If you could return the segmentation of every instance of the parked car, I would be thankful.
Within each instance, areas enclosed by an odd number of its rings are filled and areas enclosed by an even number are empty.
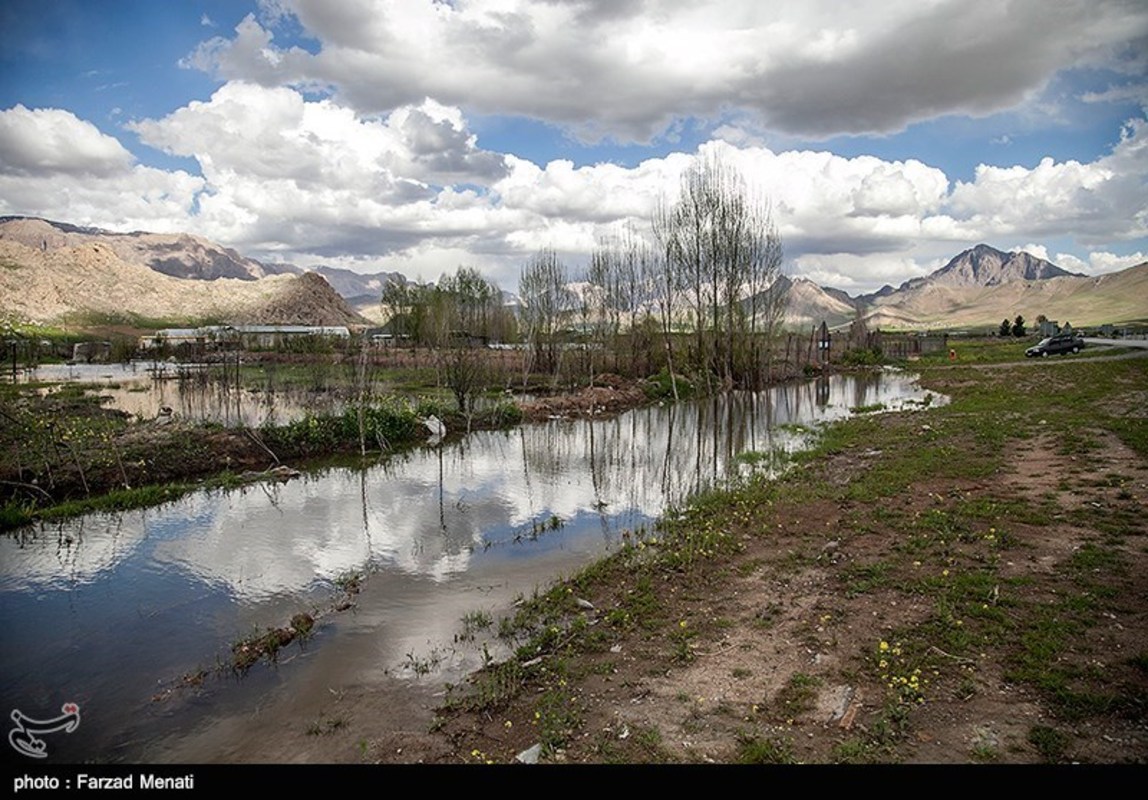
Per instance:
[[[1077,353],[1086,346],[1080,334],[1070,333],[1062,333],[1041,340],[1038,344],[1025,350],[1026,357],[1046,357],[1051,354]]]

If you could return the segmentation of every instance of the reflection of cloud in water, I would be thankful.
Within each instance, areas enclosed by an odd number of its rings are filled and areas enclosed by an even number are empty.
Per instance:
[[[38,528],[27,528],[0,538],[0,591],[67,589],[93,582],[136,552],[146,535],[142,526],[126,523],[122,516],[100,514],[63,523],[48,524]]]
[[[478,432],[460,443],[398,455],[366,470],[334,469],[284,484],[260,484],[229,492],[204,492],[160,508],[114,518],[95,517],[74,523],[84,530],[80,547],[62,552],[42,544],[20,550],[6,539],[2,572],[6,586],[18,576],[38,576],[45,581],[61,574],[95,576],[147,535],[154,539],[152,556],[158,564],[181,568],[246,600],[300,591],[358,569],[390,570],[442,580],[467,570],[477,549],[528,538],[533,525],[557,516],[561,521],[601,519],[604,528],[660,514],[668,504],[737,472],[739,453],[794,448],[801,438],[782,427],[793,422],[808,426],[846,416],[851,407],[893,403],[896,398],[922,395],[910,377],[886,372],[876,379],[848,377],[780,387],[765,393],[732,395],[637,411],[611,419],[524,426],[508,432]]]

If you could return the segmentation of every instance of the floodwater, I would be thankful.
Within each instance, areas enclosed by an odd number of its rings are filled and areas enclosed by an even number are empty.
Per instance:
[[[309,385],[284,385],[275,365],[260,367],[258,378],[248,375],[241,389],[226,381],[223,366],[159,361],[135,361],[123,364],[61,364],[43,365],[22,374],[21,380],[81,384],[103,399],[105,405],[144,420],[157,418],[162,410],[187,421],[257,428],[265,424],[284,424],[303,417],[307,413],[317,414],[338,413],[344,407],[348,376],[335,365],[316,370]]]
[[[481,612],[497,620],[513,602],[619,546],[624,532],[646,525],[690,494],[757,469],[772,470],[785,460],[779,455],[804,446],[814,426],[880,403],[889,409],[918,407],[930,401],[910,374],[890,371],[868,376],[835,376],[800,384],[643,409],[602,420],[556,421],[499,432],[477,432],[457,441],[382,458],[363,468],[330,468],[289,482],[199,493],[155,508],[120,514],[99,514],[25,529],[0,538],[0,619],[5,642],[0,661],[0,710],[37,719],[56,717],[66,702],[79,705],[82,723],[74,732],[45,733],[48,761],[225,761],[238,758],[253,709],[274,709],[276,698],[331,692],[340,686],[413,686],[429,668],[436,680],[456,680],[483,663],[481,648],[462,637],[463,617]],[[242,677],[215,668],[228,661],[231,643],[270,626],[283,626],[300,610],[319,615],[314,636],[283,648],[278,665],[258,664]],[[332,612],[342,578],[362,576],[362,589],[352,610]],[[200,670],[210,673],[201,687],[173,690],[181,676]]]

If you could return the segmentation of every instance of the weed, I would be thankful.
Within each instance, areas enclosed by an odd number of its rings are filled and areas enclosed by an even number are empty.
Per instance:
[[[861,737],[852,737],[834,745],[831,756],[833,763],[837,764],[856,765],[880,763],[882,759],[880,750],[871,741]]]
[[[405,667],[417,677],[422,677],[431,673],[441,665],[443,658],[442,654],[436,648],[431,650],[427,656],[423,657],[416,656],[413,652],[408,652],[406,655]]]
[[[582,726],[582,710],[576,696],[561,686],[544,691],[535,705],[533,721],[538,731],[538,737],[546,751],[552,752],[564,746],[568,739]]]
[[[469,611],[462,617],[463,630],[460,634],[456,635],[456,640],[471,641],[474,639],[476,632],[484,631],[493,626],[493,617],[491,613],[483,610]]]
[[[821,684],[821,679],[799,672],[791,675],[788,681],[778,692],[775,699],[779,709],[786,718],[796,718],[814,709],[818,693],[818,688]]]
[[[850,598],[889,586],[891,567],[888,563],[879,562],[867,565],[857,564],[850,564],[841,571],[841,578],[846,584],[846,594]]]
[[[858,348],[847,351],[840,360],[842,365],[850,367],[870,367],[879,366],[885,363],[882,351],[876,347],[871,348]]]
[[[325,719],[321,714],[318,720],[311,723],[306,730],[307,735],[313,736],[326,735],[333,733],[345,727],[346,721],[340,717]],[[360,741],[360,750],[365,753],[366,746],[365,741]]]
[[[0,506],[0,531],[13,529],[30,524],[35,518],[34,514],[35,504],[31,502],[24,502],[12,500]]]
[[[759,765],[768,764],[794,764],[795,760],[790,743],[779,738],[764,738],[754,735],[744,735],[740,738],[736,759],[739,764],[755,764]]]
[[[904,738],[908,729],[908,720],[909,710],[907,706],[895,700],[887,700],[879,714],[871,725],[871,731],[874,743],[882,747],[890,748]]]
[[[692,662],[695,657],[694,646],[691,641],[696,635],[696,631],[689,625],[688,621],[683,619],[669,631],[669,638],[673,646],[672,655],[673,660],[680,664],[687,664]]]
[[[888,689],[890,698],[899,706],[925,703],[924,687],[929,683],[928,679],[923,677],[921,668],[911,664],[901,642],[897,641],[892,643],[882,640],[877,647],[876,658],[881,679]]]
[[[1045,763],[1059,763],[1064,760],[1069,742],[1069,737],[1061,731],[1051,727],[1040,725],[1036,725],[1029,729],[1027,740],[1035,748]]]
[[[335,587],[349,595],[359,594],[364,577],[360,572],[352,571],[339,575],[335,580]]]
[[[1142,651],[1128,659],[1128,663],[1143,673],[1148,674],[1148,651]]]
[[[972,759],[978,762],[985,763],[997,762],[1000,758],[999,748],[993,743],[988,741],[978,741],[973,746],[971,752]]]
[[[265,658],[270,661],[276,661],[280,649],[290,643],[296,637],[296,631],[291,628],[268,628],[264,632],[252,635],[233,644],[231,666],[236,672],[244,673],[260,660]]]
[[[528,675],[528,670],[513,658],[501,663],[491,665],[475,674],[465,689],[454,687],[449,693],[445,707],[449,709],[490,712],[504,707],[521,689]]]
[[[656,753],[660,751],[662,747],[662,736],[660,730],[653,726],[640,726],[632,732],[633,739],[635,743],[646,750],[651,753]]]

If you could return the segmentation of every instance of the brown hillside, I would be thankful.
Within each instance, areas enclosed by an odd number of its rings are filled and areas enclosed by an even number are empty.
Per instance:
[[[1041,313],[1052,320],[1068,321],[1077,326],[1127,322],[1148,318],[1148,262],[1119,272],[1094,277],[1063,276],[1037,280],[1017,280],[990,286],[950,286],[927,284],[875,299],[866,316],[872,327],[992,327],[1019,314],[1032,321]]]
[[[0,316],[36,323],[58,323],[88,313],[135,316],[179,322],[210,318],[238,324],[258,322],[291,324],[342,325],[361,321],[319,276],[276,275],[254,280],[223,278],[209,281],[175,278],[124,260],[106,244],[96,243],[50,248],[30,247],[8,238],[0,238]]]
[[[314,272],[307,272],[286,284],[283,289],[245,312],[249,322],[264,324],[295,324],[333,326],[365,325],[371,323],[353,310],[322,276]]]

